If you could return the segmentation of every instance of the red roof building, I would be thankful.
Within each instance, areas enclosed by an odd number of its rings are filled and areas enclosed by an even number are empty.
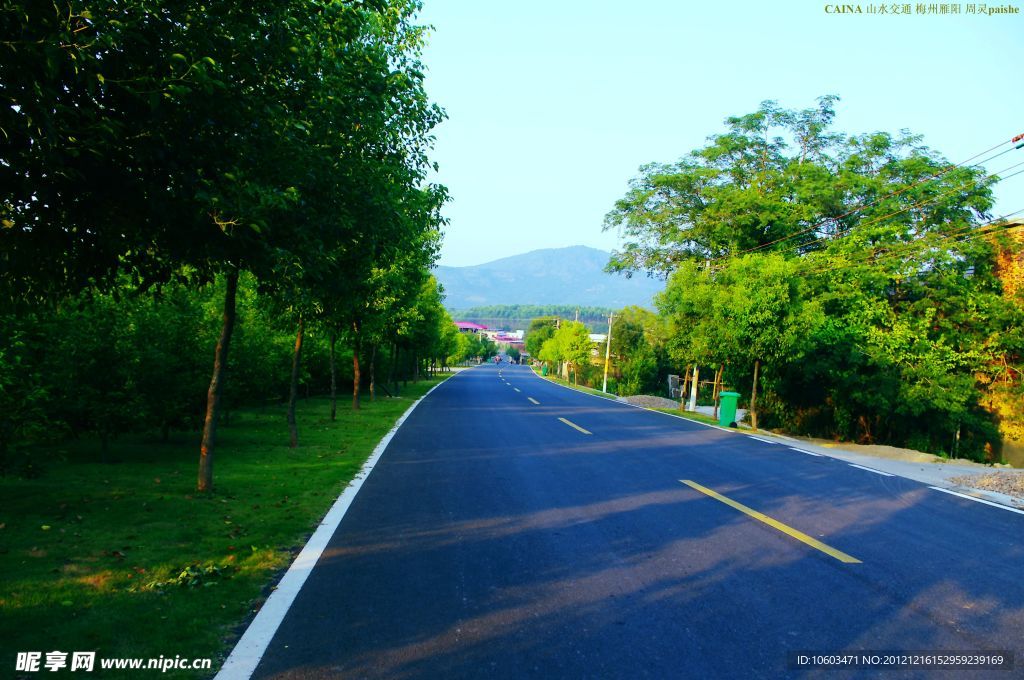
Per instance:
[[[454,324],[460,332],[467,332],[478,333],[485,330],[489,330],[487,326],[485,326],[471,322],[459,321],[455,321]]]

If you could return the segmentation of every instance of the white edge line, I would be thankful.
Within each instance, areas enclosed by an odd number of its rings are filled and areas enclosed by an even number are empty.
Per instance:
[[[736,428],[726,428],[681,416],[663,412],[622,401],[607,398],[585,392],[545,379],[531,369],[530,373],[536,378],[550,384],[570,390],[575,393],[600,399],[606,402],[610,402],[682,420],[711,428],[733,433],[743,433]],[[1024,511],[1013,508],[938,487],[928,487],[935,490],[959,496],[988,505],[1020,514],[1024,514]],[[792,447],[788,447],[796,451],[819,457],[828,457],[823,454],[815,453]],[[894,475],[867,468],[861,468],[869,471],[888,476]],[[855,467],[862,467],[851,464]]]
[[[975,497],[970,495],[939,487],[931,486],[931,489],[970,500],[985,504],[994,507],[1019,514],[1024,514],[1024,511],[996,503],[988,500]]]
[[[757,436],[751,435],[746,435],[750,438],[762,442],[775,445],[780,443],[775,441],[762,438]]]
[[[732,433],[741,433],[742,431],[737,428],[727,428],[715,425],[673,414],[621,401],[614,397],[606,397],[575,389],[544,378],[531,369],[530,372],[535,377],[549,384],[572,391],[577,394],[599,399],[607,403],[612,403],[653,413],[720,430]]]
[[[248,680],[257,667],[283,619],[353,501],[358,492],[400,427],[419,404],[436,389],[458,375],[457,373],[432,388],[410,406],[399,418],[391,429],[380,441],[364,465],[337,499],[250,624],[215,677],[215,680]]]
[[[848,463],[849,466],[881,475],[891,477],[895,475],[885,472],[875,469],[851,463]]]

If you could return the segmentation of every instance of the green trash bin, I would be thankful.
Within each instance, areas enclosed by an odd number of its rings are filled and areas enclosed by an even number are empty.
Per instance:
[[[719,420],[720,427],[730,427],[736,420],[737,403],[740,395],[735,392],[724,391],[720,393]]]
[[[548,368],[547,364],[544,364],[541,369],[541,375],[543,376],[547,376],[548,374]]]

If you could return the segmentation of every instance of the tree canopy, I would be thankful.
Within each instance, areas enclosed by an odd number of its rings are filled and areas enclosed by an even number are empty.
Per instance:
[[[369,3],[332,0],[210,3],[155,0],[60,2],[6,2],[0,12],[5,39],[0,45],[0,128],[6,140],[0,170],[4,193],[0,202],[0,312],[45,315],[73,300],[87,305],[90,297],[139,295],[223,282],[222,320],[207,399],[199,488],[209,489],[215,427],[235,330],[237,295],[256,290],[275,315],[296,325],[291,392],[301,377],[301,341],[310,323],[346,333],[356,363],[362,343],[381,344],[388,333],[418,342],[434,342],[424,325],[438,321],[420,300],[439,247],[446,190],[428,182],[433,129],[445,115],[426,95],[420,56],[427,30],[416,24],[418,0],[385,0]],[[430,357],[437,347],[417,353],[413,357]]]
[[[992,384],[1004,392],[1021,391],[1018,342],[1022,312],[1020,297],[1003,295],[998,269],[999,256],[1015,247],[1001,233],[1013,227],[992,219],[992,184],[1000,180],[975,166],[953,165],[910,132],[843,135],[831,129],[837,97],[826,96],[813,108],[795,112],[766,101],[755,113],[726,119],[726,130],[677,162],[646,164],[606,218],[605,229],[622,229],[626,245],[612,255],[609,270],[670,277],[656,304],[668,327],[667,355],[680,374],[689,366],[724,367],[725,381],[754,400],[759,377],[766,391],[758,403],[763,423],[805,433],[887,443],[998,461],[1000,415],[986,409]],[[628,358],[648,351],[628,323],[614,343]]]

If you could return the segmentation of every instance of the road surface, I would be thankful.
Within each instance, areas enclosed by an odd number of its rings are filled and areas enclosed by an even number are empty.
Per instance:
[[[872,652],[895,664],[888,652],[947,653],[1011,652],[1015,670],[941,671],[907,667],[846,669],[840,677],[1020,677],[1024,662],[1024,516],[935,491],[923,484],[729,432],[575,392],[540,379],[525,367],[502,364],[477,367],[444,382],[411,414],[362,488],[275,635],[253,678],[520,678],[831,677],[836,669],[798,667],[796,655]]]

